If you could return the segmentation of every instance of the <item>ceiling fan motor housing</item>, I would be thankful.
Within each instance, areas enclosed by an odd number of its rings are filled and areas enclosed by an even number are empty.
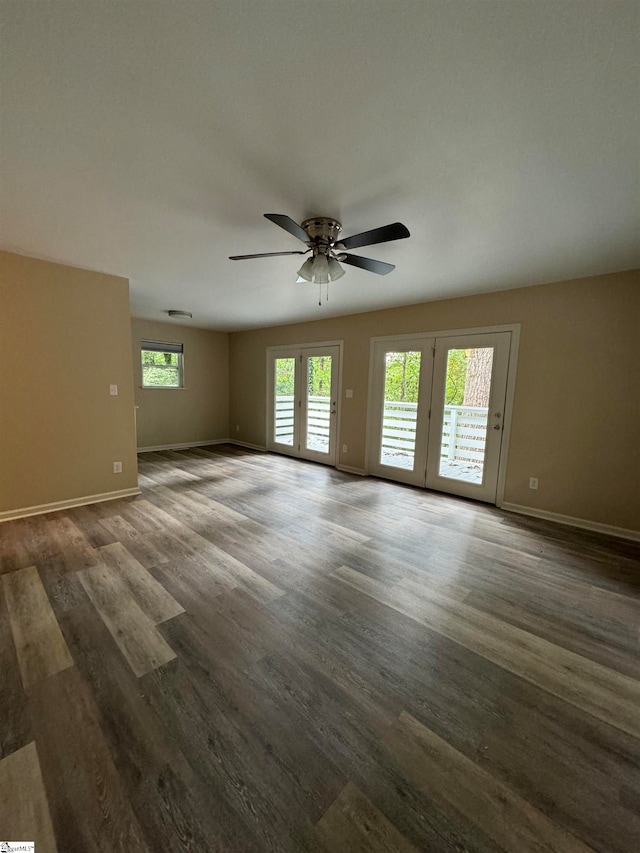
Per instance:
[[[310,243],[314,249],[321,249],[326,253],[338,240],[339,235],[342,230],[342,226],[340,222],[333,218],[316,216],[318,217],[312,217],[304,221],[301,226],[304,231],[308,234]]]

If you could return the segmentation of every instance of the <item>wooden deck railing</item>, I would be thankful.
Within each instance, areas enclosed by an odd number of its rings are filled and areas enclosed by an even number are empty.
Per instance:
[[[310,396],[308,399],[307,416],[308,425],[306,446],[311,449],[328,449],[330,432],[330,401],[328,397]],[[275,438],[276,442],[289,445],[293,444],[294,412],[294,395],[278,395],[276,399],[275,414]]]
[[[484,458],[488,409],[483,407],[457,406],[447,405],[444,409],[444,418],[441,451],[441,456],[456,461],[482,462]],[[417,413],[417,403],[386,401],[384,406],[382,440],[382,448],[396,453],[413,455],[415,448]]]
[[[488,409],[484,407],[456,406],[445,406],[441,456],[455,461],[482,462],[484,458]],[[398,454],[413,454],[415,449],[417,403],[385,401],[383,417],[382,448]],[[330,399],[325,397],[313,396],[308,398],[308,423],[307,446],[317,442],[323,445],[328,444],[330,428]],[[291,445],[293,441],[294,415],[294,395],[280,395],[276,397],[275,416],[275,440],[279,443]]]

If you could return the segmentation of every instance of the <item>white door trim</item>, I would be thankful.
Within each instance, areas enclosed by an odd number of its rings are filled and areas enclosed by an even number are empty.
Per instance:
[[[521,324],[508,324],[480,327],[473,327],[453,329],[445,329],[412,333],[407,333],[395,335],[389,335],[372,337],[370,342],[381,341],[401,341],[405,339],[413,339],[439,337],[451,337],[464,335],[485,334],[504,332],[512,332],[516,329],[520,330]]]
[[[519,348],[521,324],[515,324],[509,328],[504,328],[505,331],[511,331],[511,338],[506,389],[503,425],[503,433],[498,472],[496,500],[496,507],[503,507],[509,447],[516,382],[516,372]]]

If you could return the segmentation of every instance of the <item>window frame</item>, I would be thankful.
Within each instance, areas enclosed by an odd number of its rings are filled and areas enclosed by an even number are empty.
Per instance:
[[[183,343],[144,340],[140,340],[141,388],[145,390],[180,390],[185,388],[184,379],[184,347]],[[161,370],[170,370],[175,371],[176,367],[178,371],[178,384],[174,385],[153,385],[145,384],[145,366],[153,366]],[[143,356],[145,352],[158,352],[177,356],[177,365],[173,364],[159,365],[146,365],[143,361]]]

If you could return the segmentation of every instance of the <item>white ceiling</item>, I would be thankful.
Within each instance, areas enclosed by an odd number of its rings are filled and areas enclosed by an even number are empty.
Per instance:
[[[638,62],[640,2],[541,1],[436,2],[397,0],[216,0],[0,2],[2,14],[1,246],[9,250],[129,277],[133,315],[166,321],[166,309],[191,310],[195,326],[227,330],[258,327],[640,267]],[[231,262],[227,255],[300,249],[301,243],[262,217],[265,212],[286,213],[298,222],[313,214],[341,218],[345,236],[399,220],[411,230],[411,239],[355,250],[398,266],[385,278],[350,267],[320,308],[315,285],[295,283],[298,257]]]

